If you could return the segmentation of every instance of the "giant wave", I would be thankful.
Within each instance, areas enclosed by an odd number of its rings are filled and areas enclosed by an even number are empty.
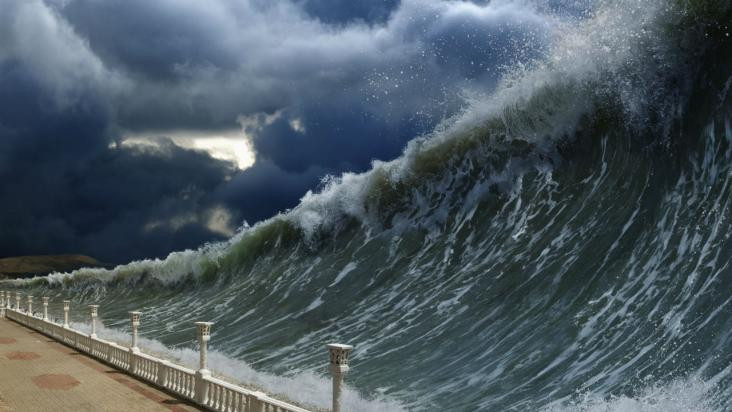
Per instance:
[[[212,367],[220,372],[308,405],[323,407],[328,403],[323,344],[334,341],[356,344],[346,403],[351,410],[729,410],[732,406],[732,206],[732,38],[732,6],[725,0],[667,1],[612,0],[600,2],[592,13],[578,21],[557,26],[553,45],[543,56],[507,72],[492,95],[471,101],[467,109],[429,134],[412,140],[398,159],[375,163],[369,172],[326,178],[320,191],[306,194],[297,208],[241,230],[230,241],[172,254],[165,259],[134,262],[110,270],[90,268],[11,284],[57,298],[74,296],[76,306],[93,301],[102,305],[103,336],[124,340],[127,310],[143,310],[143,347],[192,363],[193,320],[214,320]]]

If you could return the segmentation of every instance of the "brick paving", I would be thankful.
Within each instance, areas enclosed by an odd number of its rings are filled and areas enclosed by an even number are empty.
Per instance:
[[[49,338],[6,319],[0,319],[0,412],[11,411],[191,411],[201,410],[189,403],[176,398],[128,375]]]

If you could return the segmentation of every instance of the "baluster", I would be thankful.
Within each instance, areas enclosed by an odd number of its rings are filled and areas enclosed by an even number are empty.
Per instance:
[[[187,396],[192,393],[190,391],[191,386],[190,385],[190,379],[189,375],[185,374],[182,371],[181,373],[183,385],[183,390],[185,391],[186,395]]]
[[[163,387],[167,387],[167,376],[168,372],[167,363],[164,359],[159,363],[157,371],[157,382],[159,386]]]
[[[212,406],[213,404],[214,409],[216,409],[220,408],[221,399],[220,388],[219,386],[215,385],[211,385],[211,390],[213,391],[212,394],[210,391],[208,395],[213,397]]]
[[[237,404],[236,408],[237,412],[243,412],[244,410],[245,404],[244,400],[245,398],[243,395],[243,394],[237,392]]]
[[[220,401],[219,401],[221,410],[225,410],[226,408],[226,397],[227,395],[225,387],[219,386]]]
[[[213,397],[212,404],[214,409],[220,409],[221,402],[221,398],[220,387],[213,385],[212,384],[211,389],[213,391],[208,394]]]
[[[206,400],[204,401],[206,405],[213,407],[215,410],[216,400],[216,396],[215,389],[214,385],[210,382],[206,382],[205,385],[207,386],[206,390],[208,395]]]
[[[251,412],[265,412],[264,394],[261,392],[253,392],[250,398],[250,408]]]

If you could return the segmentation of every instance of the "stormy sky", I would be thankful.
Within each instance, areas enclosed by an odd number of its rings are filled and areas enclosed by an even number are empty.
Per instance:
[[[581,13],[583,2],[568,0],[523,1],[387,0],[5,0],[0,2],[0,257],[33,254],[82,253],[113,263],[151,257],[229,237],[245,220],[250,224],[292,207],[307,190],[316,189],[325,175],[367,170],[374,159],[387,160],[398,156],[407,141],[430,130],[440,121],[458,112],[472,96],[489,93],[503,72],[515,64],[540,57],[565,17]]]

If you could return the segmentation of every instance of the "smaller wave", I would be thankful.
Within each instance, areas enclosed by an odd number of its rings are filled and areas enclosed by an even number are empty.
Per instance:
[[[705,381],[695,377],[691,377],[684,379],[678,379],[666,384],[654,384],[643,389],[639,395],[631,397],[627,396],[619,396],[603,397],[597,394],[589,393],[580,396],[576,400],[559,405],[554,405],[544,409],[543,412],[692,412],[712,412],[724,410],[720,405],[720,401],[717,392],[716,385],[710,381]]]

